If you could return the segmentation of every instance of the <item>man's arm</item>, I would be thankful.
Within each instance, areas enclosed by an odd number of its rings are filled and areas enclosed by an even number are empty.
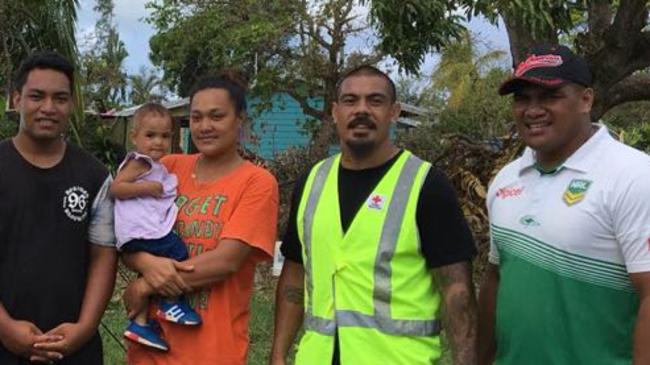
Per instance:
[[[494,333],[495,329],[497,292],[499,284],[499,270],[498,266],[491,263],[488,263],[479,292],[479,333],[479,345],[478,349],[479,355],[479,364],[484,365],[489,365],[493,364],[496,352],[496,342]]]
[[[151,169],[150,165],[140,160],[134,159],[130,159],[122,168],[118,173],[110,187],[110,191],[111,195],[119,199],[128,199],[143,196],[150,196],[157,197],[163,195],[163,188],[161,183],[156,181],[147,181],[135,182],[137,178]]]
[[[471,262],[460,262],[434,269],[434,276],[442,293],[443,301],[443,323],[451,345],[454,365],[475,365],[477,361],[477,307],[473,287],[471,269]]]
[[[634,273],[630,274],[631,281],[636,289],[640,299],[640,304],[634,334],[634,338],[633,365],[650,365],[650,346],[647,345],[650,343],[650,272],[644,272],[642,273]]]
[[[60,352],[65,356],[75,352],[89,340],[96,331],[113,291],[115,281],[117,254],[114,247],[110,247],[90,244],[90,253],[87,281],[80,316],[76,323],[64,323],[51,330],[47,334],[63,336],[61,340],[49,343],[37,343],[35,347],[46,350]]]
[[[272,349],[270,361],[270,365],[284,365],[286,362],[286,358],[298,332],[303,322],[304,304],[304,269],[302,265],[290,260],[286,260],[277,286],[275,306],[275,325]]]

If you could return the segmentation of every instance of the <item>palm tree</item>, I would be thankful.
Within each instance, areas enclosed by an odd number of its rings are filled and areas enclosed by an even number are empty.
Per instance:
[[[123,69],[123,64],[128,54],[123,42],[119,39],[119,35],[114,28],[109,28],[107,33],[95,32],[98,40],[91,50],[82,53],[81,58],[81,71],[83,78],[84,92],[89,108],[100,112],[104,112],[121,106],[126,99],[128,78],[126,73]]]
[[[162,84],[160,77],[152,70],[141,67],[138,74],[130,75],[129,78],[131,91],[130,94],[131,104],[138,105],[151,101],[158,102],[162,101],[164,98],[157,90],[159,91]]]
[[[506,52],[499,50],[492,50],[484,54],[480,54],[477,48],[477,41],[473,35],[468,31],[464,31],[460,38],[446,46],[441,53],[440,61],[432,76],[433,85],[436,89],[445,91],[447,95],[447,106],[453,109],[457,109],[467,97],[476,81],[483,77],[498,61],[502,61],[506,56]]]
[[[437,119],[443,129],[469,136],[478,140],[501,135],[506,132],[511,124],[509,107],[510,99],[501,97],[497,93],[498,85],[507,78],[509,72],[504,64],[505,52],[500,50],[489,50],[482,53],[478,48],[476,39],[468,32],[464,32],[460,38],[446,46],[442,51],[439,64],[432,74],[432,86],[424,91],[423,99],[437,109]]]

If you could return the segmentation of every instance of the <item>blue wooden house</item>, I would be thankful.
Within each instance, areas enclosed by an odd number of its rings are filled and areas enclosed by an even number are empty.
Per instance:
[[[309,143],[310,137],[309,127],[317,122],[310,117],[304,114],[298,102],[286,93],[277,93],[272,99],[272,108],[259,112],[260,100],[255,98],[248,99],[252,127],[251,134],[245,143],[247,148],[265,159],[273,159],[274,155],[291,147],[305,146]],[[188,125],[189,117],[189,98],[184,98],[179,100],[163,103],[171,112],[175,119],[175,130],[173,148],[174,152],[182,152],[189,153],[194,151],[190,137]],[[139,106],[135,106],[105,116],[113,119],[114,139],[128,149],[132,148],[128,135],[132,123],[131,118]],[[401,116],[395,128],[410,128],[419,126],[419,120],[428,117],[428,110],[403,103]],[[313,106],[322,108],[322,100],[313,100]]]

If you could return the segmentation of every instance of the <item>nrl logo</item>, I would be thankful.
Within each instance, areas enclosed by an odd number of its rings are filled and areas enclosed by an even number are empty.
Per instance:
[[[569,207],[580,202],[584,199],[587,191],[592,183],[593,182],[589,180],[579,179],[573,179],[568,186],[566,190],[563,195],[563,200]]]

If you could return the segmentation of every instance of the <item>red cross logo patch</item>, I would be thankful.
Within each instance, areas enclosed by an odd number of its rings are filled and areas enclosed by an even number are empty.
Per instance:
[[[384,203],[386,199],[382,196],[378,194],[371,194],[367,202],[368,208],[380,210],[383,209]]]

